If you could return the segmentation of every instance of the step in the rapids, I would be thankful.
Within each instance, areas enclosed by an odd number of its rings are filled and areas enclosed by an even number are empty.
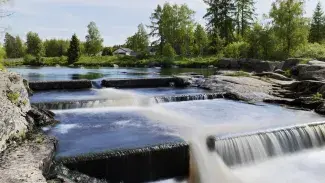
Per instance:
[[[68,101],[48,102],[32,103],[32,105],[41,109],[54,110],[62,110],[82,108],[98,108],[103,107],[118,106],[120,102],[126,104],[128,101],[130,106],[133,102],[129,100],[131,99],[112,100],[108,99],[98,99],[96,100],[88,100]],[[167,96],[162,96],[143,98],[143,103],[147,103],[148,104],[153,102],[156,103],[179,102],[185,101],[204,100],[210,100],[222,98],[229,98],[230,95],[227,95],[227,93],[200,93],[198,94],[187,94]]]
[[[109,182],[114,183],[124,182],[125,183],[139,183],[179,177],[187,177],[189,174],[189,145],[185,143],[177,143],[175,144],[168,144],[131,150],[113,151],[101,153],[96,153],[82,156],[58,158],[55,162],[61,163],[70,169],[99,179],[105,179]],[[207,139],[207,147],[211,151],[219,154],[228,166],[234,166],[268,159],[274,156],[280,156],[286,154],[313,148],[318,148],[325,145],[325,122],[318,122],[281,128],[255,132],[253,133],[220,137],[215,137],[215,145],[213,145],[213,140],[210,135]]]
[[[172,87],[170,86],[179,87],[185,87],[189,85],[184,79],[176,77],[163,77],[159,78],[147,78],[127,79],[104,79],[101,83],[103,87],[122,88],[144,88],[163,87]]]
[[[127,183],[140,183],[172,178],[181,177],[187,177],[189,173],[189,146],[185,143],[177,143],[173,144],[167,144],[143,148],[137,149],[107,152],[74,157],[59,158],[55,161],[62,164],[71,170],[79,172],[98,179],[104,179],[111,183],[118,183],[122,182]]]
[[[73,80],[69,81],[35,81],[29,82],[29,87],[34,91],[38,91],[57,90],[71,90],[88,89],[92,88],[92,84],[90,80]]]

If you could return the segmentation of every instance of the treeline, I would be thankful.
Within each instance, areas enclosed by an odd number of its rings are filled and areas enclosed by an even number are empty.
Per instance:
[[[137,52],[137,59],[141,60],[151,58],[168,63],[180,59],[186,60],[193,58],[213,57],[252,58],[274,60],[280,60],[292,57],[297,57],[325,59],[325,16],[320,2],[318,3],[312,18],[304,18],[304,0],[278,0],[273,3],[269,13],[263,16],[263,20],[257,20],[254,0],[203,0],[208,6],[205,17],[207,25],[203,26],[194,20],[195,12],[185,4],[181,5],[166,3],[162,5],[158,5],[151,15],[149,25],[140,24],[136,33],[126,39],[125,45],[118,45],[110,47],[103,47],[103,40],[95,23],[91,22],[88,26],[88,32],[85,42],[80,42],[75,34],[70,40],[60,40],[54,39],[41,41],[37,33],[28,32],[25,43],[18,37],[6,34],[4,47],[9,58],[31,57],[26,59],[39,60],[43,57],[58,57],[67,56],[70,64],[77,62],[82,55],[93,56],[103,56],[112,55],[114,50],[120,47],[127,47]]]

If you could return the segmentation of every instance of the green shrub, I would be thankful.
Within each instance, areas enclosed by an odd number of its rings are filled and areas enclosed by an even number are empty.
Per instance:
[[[246,42],[241,41],[239,42],[234,42],[228,45],[224,48],[223,52],[225,56],[225,57],[232,58],[247,58],[249,49],[249,44]]]
[[[32,55],[28,54],[26,56],[25,54],[24,61],[24,65],[39,66],[43,65],[42,64],[42,58],[40,57],[36,57]]]
[[[294,57],[299,58],[310,58],[317,59],[321,60],[325,58],[325,45],[323,44],[313,43],[309,43],[304,46],[300,48],[294,53]]]
[[[285,76],[290,78],[292,75],[291,70],[289,69],[287,70],[286,70],[284,74]]]
[[[68,65],[68,58],[66,56],[63,56],[59,57],[44,57],[43,60],[43,64],[49,66],[62,65],[60,66]]]
[[[2,61],[0,61],[0,71],[4,71],[5,69],[4,65]]]
[[[8,92],[7,95],[7,97],[13,104],[17,105],[18,104],[18,100],[20,96],[20,93],[18,92]]]
[[[323,100],[323,95],[321,93],[317,92],[316,94],[312,95],[312,100],[314,101],[318,101]]]

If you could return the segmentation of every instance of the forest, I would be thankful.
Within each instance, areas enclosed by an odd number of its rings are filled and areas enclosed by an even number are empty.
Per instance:
[[[320,1],[315,9],[312,17],[305,17],[304,0],[278,0],[273,3],[268,14],[263,15],[262,19],[256,15],[254,0],[203,0],[208,6],[205,16],[206,25],[202,25],[194,20],[195,12],[185,4],[180,5],[168,3],[157,6],[152,12],[149,25],[139,24],[138,31],[128,37],[123,45],[117,45],[103,46],[104,41],[95,22],[90,22],[88,26],[88,33],[83,43],[74,33],[70,40],[64,40],[56,39],[42,40],[36,32],[28,32],[24,43],[20,37],[6,33],[2,53],[5,58],[4,62],[5,66],[26,65],[33,65],[38,66],[42,65],[109,66],[116,64],[122,66],[138,67],[154,65],[167,66],[177,65],[184,67],[197,67],[213,65],[221,58],[249,58],[267,60],[284,60],[289,58],[316,59],[325,61],[325,16]],[[120,47],[132,49],[137,56],[117,56],[112,53]]]

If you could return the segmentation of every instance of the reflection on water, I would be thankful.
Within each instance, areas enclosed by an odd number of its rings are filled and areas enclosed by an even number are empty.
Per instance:
[[[155,68],[110,68],[106,67],[96,68],[81,68],[59,67],[16,67],[14,68],[8,68],[8,70],[19,73],[26,79],[30,81],[55,80],[67,80],[84,79],[88,79],[113,78],[149,78],[161,76],[169,76],[186,72],[195,72],[207,76],[214,74],[215,70],[213,69],[200,69],[178,68],[159,69]]]

